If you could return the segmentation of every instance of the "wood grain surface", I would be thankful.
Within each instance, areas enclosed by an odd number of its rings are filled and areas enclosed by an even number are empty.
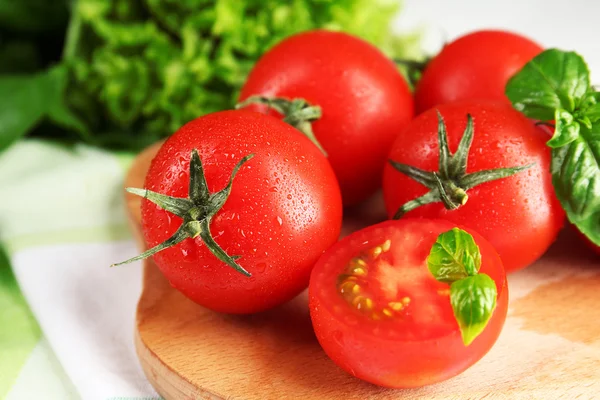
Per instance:
[[[384,389],[363,382],[347,374],[330,361],[320,347],[312,330],[305,293],[279,308],[260,314],[242,317],[218,314],[197,305],[172,288],[151,260],[145,260],[143,290],[138,306],[135,342],[141,364],[150,382],[165,399],[246,399],[250,400],[293,399],[393,400],[402,399],[600,399],[600,260],[580,244],[576,237],[565,231],[546,255],[534,265],[509,277],[510,301],[509,314],[503,331],[496,345],[481,361],[459,376],[439,384],[419,389],[405,390]],[[382,218],[381,197],[375,197],[370,203],[349,213],[343,229],[348,232]],[[141,187],[149,164],[157,149],[157,144],[138,156],[127,178],[126,186]],[[128,195],[127,202],[131,223],[141,248],[145,247],[140,232],[139,198]]]

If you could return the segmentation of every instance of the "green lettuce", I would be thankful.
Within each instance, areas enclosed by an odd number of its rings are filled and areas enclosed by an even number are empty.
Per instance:
[[[417,53],[417,40],[415,36],[399,38],[391,34],[390,23],[401,5],[396,0],[80,0],[73,3],[60,64],[47,71],[38,71],[29,77],[53,90],[35,90],[30,82],[23,82],[23,76],[0,76],[0,94],[5,87],[15,91],[13,78],[23,87],[18,93],[36,93],[44,99],[44,93],[48,91],[48,101],[57,102],[57,89],[62,90],[62,107],[52,106],[62,112],[51,115],[43,106],[35,121],[28,120],[20,123],[21,130],[7,132],[4,126],[15,126],[14,117],[11,125],[3,124],[2,115],[32,117],[20,109],[6,110],[0,117],[0,147],[4,147],[33,130],[39,135],[60,135],[69,140],[82,140],[105,147],[137,150],[172,133],[185,123],[203,114],[233,107],[238,91],[256,60],[277,42],[294,33],[317,28],[346,31],[370,41],[392,57],[410,57]],[[64,69],[66,76],[55,72],[57,68]],[[60,125],[60,130],[47,128]],[[50,83],[55,78],[61,82]],[[23,105],[25,100],[14,103]]]

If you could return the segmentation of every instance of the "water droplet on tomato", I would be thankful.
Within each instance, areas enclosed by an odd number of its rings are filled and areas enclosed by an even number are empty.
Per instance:
[[[261,273],[265,271],[266,267],[266,263],[260,263],[256,264],[256,272],[257,272]]]
[[[292,199],[292,195],[290,194],[288,194],[287,197],[288,200],[291,200]]]
[[[283,222],[282,218],[280,216],[276,216],[278,217],[276,218],[279,225],[282,226]]]
[[[278,192],[278,188],[274,186],[270,188],[270,191],[273,192]]]

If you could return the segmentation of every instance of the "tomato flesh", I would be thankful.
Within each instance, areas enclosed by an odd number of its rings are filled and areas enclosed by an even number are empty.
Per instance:
[[[318,340],[330,358],[343,369],[359,378],[378,385],[398,388],[419,387],[447,379],[460,373],[484,356],[496,341],[506,317],[508,296],[505,273],[500,260],[492,246],[480,236],[470,230],[482,253],[481,273],[486,273],[495,281],[498,292],[497,306],[485,330],[468,346],[464,345],[449,301],[449,285],[436,281],[427,268],[426,259],[433,244],[439,234],[456,226],[444,220],[407,219],[399,221],[388,221],[356,232],[336,244],[322,256],[312,272],[309,290],[311,316]]]

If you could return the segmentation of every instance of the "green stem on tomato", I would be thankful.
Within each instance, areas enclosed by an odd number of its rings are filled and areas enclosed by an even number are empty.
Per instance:
[[[453,210],[465,205],[469,199],[467,191],[481,184],[508,177],[530,168],[533,164],[521,166],[480,171],[472,173],[466,173],[468,161],[468,154],[473,141],[474,131],[472,116],[467,115],[467,124],[456,153],[452,154],[448,148],[447,129],[442,116],[438,111],[439,170],[435,172],[426,171],[416,167],[399,163],[393,160],[389,160],[390,165],[399,172],[420,183],[429,189],[428,193],[401,206],[394,215],[394,219],[399,219],[407,212],[423,205],[438,202],[442,202],[447,210]]]
[[[316,105],[310,105],[306,100],[301,98],[289,99],[281,97],[270,97],[258,95],[254,95],[241,102],[236,105],[236,110],[252,104],[262,104],[284,116],[283,121],[289,124],[301,132],[318,147],[321,152],[327,157],[327,153],[318,140],[315,135],[312,128],[312,123],[322,117],[322,111],[320,107]]]
[[[237,263],[238,256],[229,256],[215,241],[210,230],[210,223],[212,218],[223,206],[230,194],[234,178],[242,166],[253,157],[253,154],[247,155],[238,162],[231,173],[228,183],[224,189],[215,193],[210,193],[207,184],[202,163],[197,151],[194,149],[191,154],[190,163],[190,182],[187,198],[177,198],[158,193],[145,189],[127,188],[127,192],[143,197],[167,211],[183,219],[182,225],[170,238],[137,256],[122,262],[112,265],[116,266],[129,263],[149,257],[167,248],[174,246],[188,238],[200,238],[215,257],[237,271],[249,277],[250,273]]]

